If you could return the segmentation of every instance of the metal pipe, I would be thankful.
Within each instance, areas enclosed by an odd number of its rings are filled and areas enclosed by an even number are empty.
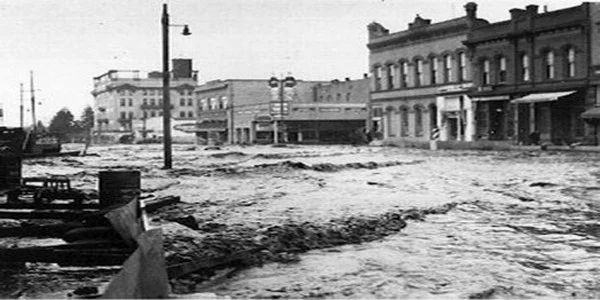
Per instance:
[[[169,34],[168,30],[169,24],[169,16],[167,10],[167,3],[163,4],[162,23],[162,29],[163,65],[163,133],[164,155],[164,169],[172,169],[172,149],[170,125],[170,91],[169,53]]]

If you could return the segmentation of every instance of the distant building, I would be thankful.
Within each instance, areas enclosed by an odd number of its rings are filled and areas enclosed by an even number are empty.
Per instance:
[[[350,133],[364,127],[367,113],[368,89],[368,79],[325,82],[296,80],[294,85],[285,96],[285,111],[283,117],[278,116],[282,111],[279,106],[278,95],[270,86],[267,79],[256,80],[248,79],[213,80],[195,88],[196,98],[199,104],[198,111],[197,135],[200,142],[213,143],[272,143],[274,139],[274,119],[278,120],[278,132],[281,140],[292,143],[349,142]]]
[[[600,109],[593,107],[600,105],[600,92],[597,87],[600,82],[600,76],[596,70],[600,70],[600,40],[598,36],[600,16],[600,3],[584,3],[578,6],[549,12],[538,12],[538,5],[529,5],[524,9],[515,8],[510,10],[510,19],[474,29],[465,43],[472,54],[475,90],[468,94],[476,101],[477,139],[496,140],[527,144],[542,142],[551,142],[557,144],[570,144],[575,142],[598,143],[597,127],[600,116]],[[586,116],[592,119],[590,125],[583,122]]]
[[[437,23],[432,22],[417,15],[413,22],[409,24],[407,30],[392,33],[379,23],[374,22],[368,25],[369,40],[367,46],[369,50],[369,63],[372,74],[370,129],[381,132],[384,139],[404,143],[429,141],[432,129],[439,128],[441,140],[472,141],[475,131],[474,111],[470,98],[466,95],[472,85],[471,68],[468,58],[469,53],[462,42],[467,39],[467,34],[476,27],[489,23],[485,20],[476,17],[477,4],[470,2],[465,5],[466,15],[461,17]]]
[[[163,108],[162,72],[144,72],[137,70],[111,70],[106,73],[94,78],[94,90],[93,88],[95,122],[93,132],[96,141],[114,142],[123,136],[132,134],[134,131],[133,122],[155,117],[162,116]],[[177,120],[196,120],[196,114],[197,106],[192,92],[197,87],[197,71],[192,71],[192,61],[188,59],[173,59],[173,67],[170,84],[171,91],[170,98],[172,110],[170,116]]]

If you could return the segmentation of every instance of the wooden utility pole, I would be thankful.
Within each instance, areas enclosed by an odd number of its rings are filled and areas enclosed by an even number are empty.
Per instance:
[[[36,131],[37,124],[35,112],[35,96],[33,78],[33,71],[30,71],[30,82],[31,102],[31,109],[32,115],[33,131]]]

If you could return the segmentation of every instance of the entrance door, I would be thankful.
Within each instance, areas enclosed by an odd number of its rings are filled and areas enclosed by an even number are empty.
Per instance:
[[[530,144],[529,135],[534,130],[530,128],[530,108],[529,104],[516,104],[518,108],[517,107],[518,113],[518,142],[526,144]]]
[[[459,126],[458,125],[459,121],[458,118],[451,117],[453,118],[447,118],[448,126],[448,136],[449,140],[458,140],[458,130]]]
[[[504,108],[504,101],[490,101],[489,108],[490,123],[489,136],[489,140],[504,140],[504,117],[505,113]]]

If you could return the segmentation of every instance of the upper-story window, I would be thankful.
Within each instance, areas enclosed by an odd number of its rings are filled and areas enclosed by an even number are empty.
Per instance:
[[[134,99],[130,98],[128,100],[128,106],[131,107],[133,106],[133,100]]]
[[[408,63],[405,61],[400,64],[400,87],[407,87],[408,73]]]
[[[185,98],[180,98],[180,106],[185,106],[186,102],[185,103]]]
[[[566,52],[566,73],[567,77],[574,77],[575,75],[575,51],[573,47],[569,47]]]
[[[337,102],[341,102],[341,95],[342,94],[338,93],[336,95],[336,100]]]
[[[520,58],[521,68],[521,80],[524,81],[529,81],[530,79],[530,67],[529,56],[526,54],[522,54]]]
[[[148,99],[147,98],[143,98],[143,105],[147,105],[148,103]]]
[[[458,81],[461,82],[466,80],[467,78],[467,71],[466,58],[466,54],[463,52],[462,52],[458,54]]]
[[[142,93],[144,96],[148,95],[148,91],[147,90],[143,90]]]
[[[351,93],[347,93],[346,96],[346,102],[350,102],[351,97]]]
[[[125,106],[126,102],[125,98],[121,98],[120,101],[120,106],[122,107],[126,106],[126,104]]]
[[[382,86],[382,81],[381,83],[382,77],[382,68],[378,66],[377,66],[374,71],[375,89],[377,91],[381,90]]]
[[[193,111],[188,111],[188,118],[193,118],[194,116]]]
[[[156,101],[153,97],[151,100],[150,98],[150,102],[151,106],[155,106],[156,105]]]
[[[227,109],[229,105],[228,104],[228,98],[225,96],[221,96],[221,101],[222,107],[223,109]]]
[[[395,88],[395,84],[396,66],[393,64],[388,64],[386,69],[387,71],[387,83],[388,89],[393,89]]]
[[[134,117],[134,113],[133,112],[129,112],[128,114],[128,118],[131,119],[135,118]]]
[[[448,83],[452,81],[452,56],[450,55],[445,55],[444,58],[444,82],[447,83]]]
[[[554,55],[553,51],[549,51],[545,53],[544,58],[544,66],[545,74],[544,74],[546,79],[553,79],[555,74],[554,59]]]
[[[507,81],[507,64],[506,57],[502,57],[504,56],[498,58],[498,82],[502,83]]]
[[[193,106],[193,102],[192,98],[188,98],[188,106]]]
[[[438,63],[437,59],[434,57],[433,56],[430,60],[430,65],[431,71],[430,73],[431,77],[430,81],[432,85],[437,83],[437,79]]]
[[[482,85],[486,85],[490,84],[490,63],[488,59],[484,59],[482,63]]]
[[[415,76],[415,86],[420,86],[423,82],[423,63],[422,59],[416,59],[415,62],[415,72],[414,70]]]

